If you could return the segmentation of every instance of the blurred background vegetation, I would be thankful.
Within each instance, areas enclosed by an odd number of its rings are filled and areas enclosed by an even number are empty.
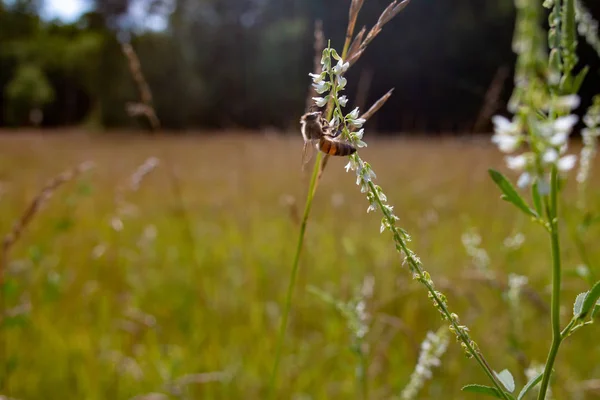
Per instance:
[[[341,48],[350,0],[90,0],[76,19],[54,19],[48,8],[68,0],[5,0],[0,3],[0,129],[0,148],[0,238],[9,237],[33,200],[50,177],[88,160],[96,166],[60,186],[10,249],[0,287],[0,399],[86,399],[161,400],[265,398],[308,178],[301,170],[301,141],[297,120],[304,111],[313,63],[314,24],[320,19],[333,47]],[[550,297],[548,240],[541,228],[503,202],[487,173],[489,167],[506,170],[501,154],[488,141],[408,136],[423,133],[490,131],[489,116],[503,112],[512,89],[514,8],[512,0],[415,0],[388,24],[347,76],[350,105],[367,106],[394,86],[394,95],[367,125],[369,147],[360,151],[372,162],[401,222],[414,237],[413,247],[496,370],[511,369],[519,388],[527,381],[528,371],[545,359],[550,338],[547,303]],[[333,157],[321,182],[309,224],[276,391],[276,398],[298,400],[359,398],[359,362],[347,320],[309,289],[315,287],[344,302],[371,285],[372,294],[364,294],[370,327],[364,342],[368,399],[393,399],[405,387],[419,357],[420,344],[427,333],[445,325],[423,290],[400,263],[388,236],[379,233],[380,217],[365,213],[368,204],[355,185],[355,177],[341,169],[347,160]],[[572,300],[598,278],[600,223],[582,230],[574,179],[565,187],[563,321],[570,317]],[[556,399],[599,399],[600,349],[596,325],[582,330],[561,351],[553,388]],[[462,385],[486,379],[476,364],[465,359],[460,346],[451,344],[432,380],[419,392],[418,399],[477,399],[460,392]],[[228,133],[211,135],[159,135],[152,139],[132,133],[149,127],[146,119],[129,117],[126,105],[140,98],[120,45],[129,41],[138,53],[162,125],[170,131]],[[582,111],[599,89],[599,63],[592,49],[580,38],[580,65],[591,65],[582,93]],[[390,0],[366,0],[358,22],[371,27]],[[600,202],[600,190],[592,182],[600,171],[597,160],[585,201],[594,210]],[[510,279],[528,276],[527,292],[511,296]],[[409,133],[395,138],[370,136],[375,131]],[[584,0],[596,17],[600,17],[600,2]],[[291,131],[291,136],[260,134],[275,130]]]
[[[52,2],[40,0],[3,0],[0,8],[0,126],[39,125],[50,127],[86,124],[95,127],[131,127],[144,121],[132,121],[125,111],[125,103],[138,98],[118,41],[131,41],[139,55],[144,71],[154,94],[157,112],[165,127],[171,129],[214,128],[288,128],[297,126],[298,117],[303,111],[309,83],[307,73],[312,67],[314,22],[322,19],[326,38],[331,38],[334,46],[342,42],[347,18],[348,0],[111,0],[90,0],[83,15],[71,22],[51,18],[44,12]],[[349,95],[360,106],[368,105],[392,87],[396,88],[394,96],[371,124],[371,130],[424,132],[490,130],[488,122],[477,122],[488,89],[496,76],[504,90],[500,94],[499,110],[511,92],[514,57],[511,48],[514,14],[513,1],[454,0],[450,1],[418,0],[383,31],[349,75]],[[366,2],[358,24],[372,26],[388,0],[371,0]],[[592,69],[585,86],[597,88],[599,64],[591,49],[581,43],[582,65],[589,64]],[[595,15],[600,15],[600,3],[587,0],[586,4]],[[584,107],[594,90],[583,88]]]

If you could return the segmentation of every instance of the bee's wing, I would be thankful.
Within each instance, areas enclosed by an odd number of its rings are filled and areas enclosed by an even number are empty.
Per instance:
[[[311,160],[316,149],[314,143],[310,140],[306,140],[304,143],[302,155],[302,171],[305,171],[308,163]]]

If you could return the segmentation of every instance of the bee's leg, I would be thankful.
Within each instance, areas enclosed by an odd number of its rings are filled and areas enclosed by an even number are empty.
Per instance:
[[[338,137],[341,133],[343,131],[339,130],[335,130],[337,131],[329,132],[328,135],[329,136],[331,137],[334,138]]]

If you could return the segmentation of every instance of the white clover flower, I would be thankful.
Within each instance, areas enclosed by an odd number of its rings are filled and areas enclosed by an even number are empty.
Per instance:
[[[333,67],[333,70],[332,70],[335,75],[340,75],[344,73],[348,70],[349,66],[349,63],[347,62],[342,62],[344,61],[340,59],[336,65],[336,66]]]
[[[322,94],[326,92],[330,89],[330,85],[329,82],[321,81],[317,83],[312,84],[318,94]]]
[[[497,115],[491,118],[494,125],[494,131],[498,134],[515,135],[519,135],[521,132],[518,123],[511,121],[503,116]]]
[[[567,140],[570,133],[562,131],[564,132],[558,132],[553,135],[550,139],[549,142],[552,146],[559,147],[565,146],[567,144]]]
[[[600,114],[592,114],[588,113],[584,118],[583,121],[587,127],[594,127],[600,125]]]
[[[492,142],[497,145],[500,150],[505,153],[510,153],[516,150],[519,146],[521,141],[521,137],[505,134],[494,134],[492,138]]]
[[[568,155],[559,159],[557,163],[557,167],[559,171],[564,172],[568,171],[574,168],[575,165],[577,160],[577,156],[573,155]]]
[[[330,130],[331,129],[335,129],[339,124],[339,119],[337,115],[334,115],[334,116],[329,123]]]
[[[565,110],[573,110],[579,107],[580,103],[580,97],[575,94],[570,95],[562,96],[556,98],[551,102],[554,107]]]
[[[424,341],[422,342],[418,361],[407,385],[403,390],[400,397],[403,400],[408,400],[415,399],[419,391],[427,380],[431,379],[432,375],[432,369],[441,365],[440,357],[445,353],[449,342],[447,329],[441,329],[436,333],[432,332],[428,332]]]
[[[367,120],[363,118],[359,118],[350,121],[350,124],[355,127],[358,128],[362,127],[366,121]]]
[[[553,126],[555,132],[561,132],[570,133],[572,129],[578,121],[578,117],[574,115],[566,115],[568,116],[559,117],[554,121]]]
[[[547,164],[554,164],[558,159],[559,155],[557,150],[553,148],[548,148],[542,155],[542,161]]]
[[[310,75],[314,83],[319,83],[323,81],[326,77],[326,73],[324,70],[323,72],[319,74],[309,73],[309,77]]]
[[[345,77],[341,76],[337,76],[336,81],[337,79],[337,84],[339,88],[340,89],[344,89],[347,83],[347,79]]]
[[[340,97],[339,96],[338,101],[341,107],[345,107],[347,105],[348,99],[345,95],[344,95]]]
[[[525,153],[520,155],[516,156],[509,156],[505,157],[505,160],[509,169],[516,170],[522,170],[526,167],[528,163],[528,159]]]
[[[528,186],[533,182],[533,178],[531,174],[528,172],[523,172],[525,173],[521,174],[517,182],[517,186],[520,188],[523,188]]]
[[[323,107],[328,103],[329,99],[329,94],[328,96],[322,97],[313,97],[312,100],[314,100],[316,105],[320,107]]]
[[[348,119],[357,119],[359,115],[359,108],[357,107],[351,111],[346,117]]]

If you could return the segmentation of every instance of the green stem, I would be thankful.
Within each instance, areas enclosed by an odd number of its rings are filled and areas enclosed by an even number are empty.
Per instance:
[[[555,166],[552,171],[551,184],[550,204],[546,204],[548,211],[548,215],[550,228],[552,255],[552,286],[551,309],[552,341],[546,363],[538,397],[538,400],[544,400],[548,389],[550,378],[555,360],[562,340],[560,325],[560,306],[561,272],[560,247],[559,241],[557,215],[557,194],[558,190],[557,179],[557,171]]]
[[[368,389],[368,363],[366,355],[362,350],[362,340],[358,344],[359,348],[360,366],[361,370],[360,381],[362,397],[363,400],[369,400]]]
[[[483,356],[474,346],[473,342],[466,335],[448,309],[445,303],[440,297],[428,278],[425,278],[426,273],[416,260],[412,257],[405,258],[414,271],[419,277],[419,281],[425,285],[429,293],[431,299],[434,301],[444,317],[448,320],[454,329],[454,332],[458,338],[464,345],[468,353],[472,355],[504,399],[508,400],[510,399],[506,394],[503,387],[496,377],[492,369]],[[372,181],[369,181],[368,185],[380,209],[390,224],[395,221],[384,206]],[[410,251],[399,233],[397,228],[393,227],[393,234],[394,240],[406,255],[410,254]]]
[[[298,273],[300,257],[302,250],[307,223],[316,189],[316,184],[322,156],[322,152],[318,152],[315,162],[309,186],[308,193],[301,225],[291,273],[287,291],[283,313],[277,341],[276,354],[270,379],[269,390],[269,398],[274,398],[276,380],[281,357],[284,339],[292,301],[293,291]]]

